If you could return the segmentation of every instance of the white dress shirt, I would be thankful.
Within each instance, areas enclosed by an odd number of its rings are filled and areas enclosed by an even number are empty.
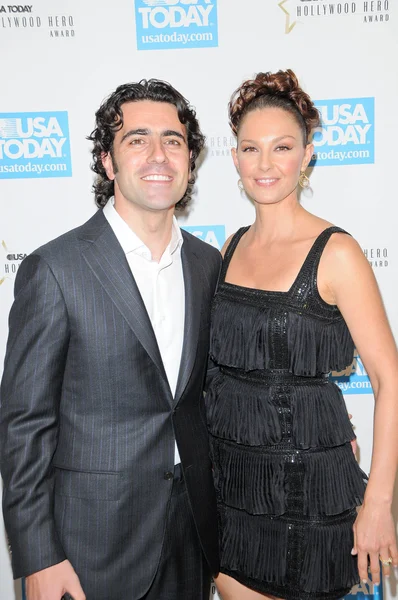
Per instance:
[[[110,198],[103,210],[104,215],[114,232],[123,250],[141,295],[153,328],[172,394],[175,395],[177,382],[181,359],[184,333],[185,307],[185,292],[181,257],[182,235],[175,216],[173,219],[171,240],[164,252],[159,262],[153,261],[150,250],[131,229],[114,208],[114,199]],[[181,461],[175,444],[175,465]]]

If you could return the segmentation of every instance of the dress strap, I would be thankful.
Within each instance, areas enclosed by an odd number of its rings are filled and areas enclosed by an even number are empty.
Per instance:
[[[241,238],[248,230],[251,226],[246,226],[239,229],[233,236],[226,250],[223,261],[220,276],[220,283],[224,283],[229,264],[236,248]]]
[[[348,232],[341,228],[336,226],[331,226],[320,233],[314,242],[302,266],[293,286],[295,288],[303,288],[303,283],[307,289],[309,281],[313,287],[317,285],[317,274],[320,261],[323,252],[331,236],[335,233],[342,233],[350,235]]]

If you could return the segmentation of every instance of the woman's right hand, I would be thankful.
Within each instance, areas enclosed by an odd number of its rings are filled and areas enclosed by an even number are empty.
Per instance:
[[[391,566],[398,567],[398,553],[394,522],[390,507],[381,503],[365,501],[363,505],[359,508],[358,515],[353,527],[354,535],[354,546],[351,553],[358,556],[358,564],[359,576],[364,583],[368,580],[368,566],[369,564],[372,577],[372,581],[374,585],[380,584],[380,560],[388,561],[391,557]],[[389,578],[390,572],[390,564],[386,564],[382,566],[384,576]]]

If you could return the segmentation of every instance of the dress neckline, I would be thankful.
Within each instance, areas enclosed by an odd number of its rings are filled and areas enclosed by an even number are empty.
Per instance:
[[[231,240],[230,246],[229,246],[224,260],[226,261],[223,277],[221,284],[239,290],[250,293],[283,296],[291,294],[293,291],[314,252],[316,249],[320,239],[327,232],[333,229],[332,233],[337,232],[344,232],[341,228],[335,226],[331,226],[323,230],[316,238],[310,248],[298,272],[291,285],[287,291],[275,290],[269,290],[258,288],[245,286],[225,281],[225,279],[231,259],[243,235],[252,227],[250,225],[241,228],[237,231],[235,239]],[[232,244],[234,245],[230,248]]]

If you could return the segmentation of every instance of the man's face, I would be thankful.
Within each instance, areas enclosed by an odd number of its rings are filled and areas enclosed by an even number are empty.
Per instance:
[[[176,107],[171,104],[145,100],[122,104],[123,126],[115,135],[113,150],[113,160],[110,154],[103,155],[103,162],[108,178],[115,181],[115,205],[126,208],[129,204],[146,211],[161,211],[170,209],[181,200],[186,191],[190,172],[190,153],[188,148],[186,128],[179,120]]]

